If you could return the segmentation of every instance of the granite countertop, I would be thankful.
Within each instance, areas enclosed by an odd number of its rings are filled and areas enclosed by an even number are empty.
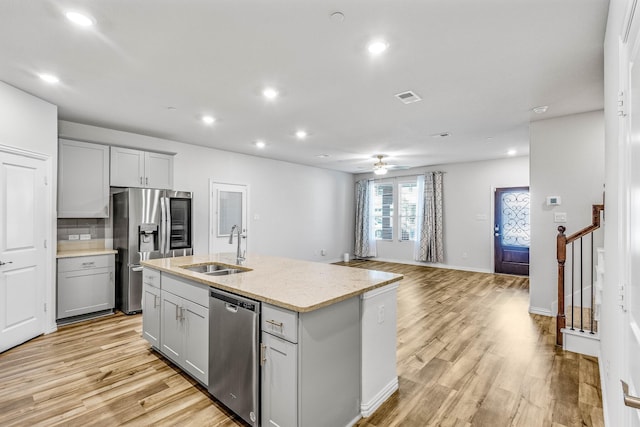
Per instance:
[[[140,262],[143,266],[169,273],[207,285],[298,312],[308,312],[327,306],[380,287],[402,280],[402,275],[378,271],[278,257],[250,255],[240,268],[236,266],[235,253],[221,253],[149,260]],[[209,276],[184,269],[179,266],[203,264],[214,262],[251,271],[224,276]]]
[[[83,249],[79,250],[74,250],[58,251],[55,258],[61,259],[59,258],[81,257],[88,256],[101,255],[116,254],[118,250],[108,249]]]

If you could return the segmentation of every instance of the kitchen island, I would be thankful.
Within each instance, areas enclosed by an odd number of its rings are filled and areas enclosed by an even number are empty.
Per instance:
[[[219,290],[261,302],[260,329],[260,386],[261,416],[253,412],[244,419],[252,425],[306,426],[323,425],[352,425],[362,416],[368,416],[397,389],[396,358],[396,290],[402,275],[291,259],[252,255],[239,267],[233,254],[212,254],[143,261],[143,336],[158,350],[206,386],[210,386],[209,367],[210,357],[209,340],[218,325],[209,322],[208,301],[210,291]],[[234,269],[238,274],[212,275],[196,271],[198,266],[213,266],[219,269]]]

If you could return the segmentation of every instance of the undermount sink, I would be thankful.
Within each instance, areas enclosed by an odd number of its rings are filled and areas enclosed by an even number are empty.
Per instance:
[[[249,270],[235,268],[225,265],[214,263],[208,263],[206,264],[202,264],[181,266],[181,268],[194,272],[212,276],[218,276],[236,274],[244,272]]]

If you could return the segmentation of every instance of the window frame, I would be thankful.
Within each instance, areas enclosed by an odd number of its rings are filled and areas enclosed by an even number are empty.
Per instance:
[[[418,175],[412,177],[392,177],[380,180],[375,180],[374,185],[375,186],[374,197],[376,197],[378,185],[391,185],[392,191],[392,212],[391,216],[377,215],[374,214],[373,220],[378,217],[383,218],[390,218],[391,228],[391,238],[374,237],[376,241],[407,243],[414,244],[417,238],[415,230],[413,239],[402,240],[402,218],[414,218],[414,231],[417,227],[417,215],[418,211],[417,207],[419,203],[418,193],[416,199],[416,210],[414,215],[401,215],[400,210],[400,202],[401,186],[408,184],[414,184],[417,191],[418,187]]]

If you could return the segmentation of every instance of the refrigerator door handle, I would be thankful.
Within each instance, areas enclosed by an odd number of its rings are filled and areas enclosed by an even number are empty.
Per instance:
[[[165,225],[165,253],[167,257],[170,254],[171,248],[171,230],[172,226],[170,197],[164,197],[165,212],[165,216],[166,220]]]
[[[167,199],[164,195],[160,199],[161,211],[160,234],[160,251],[162,256],[166,257],[168,253],[166,241],[168,240],[167,229],[166,227],[168,206]]]

